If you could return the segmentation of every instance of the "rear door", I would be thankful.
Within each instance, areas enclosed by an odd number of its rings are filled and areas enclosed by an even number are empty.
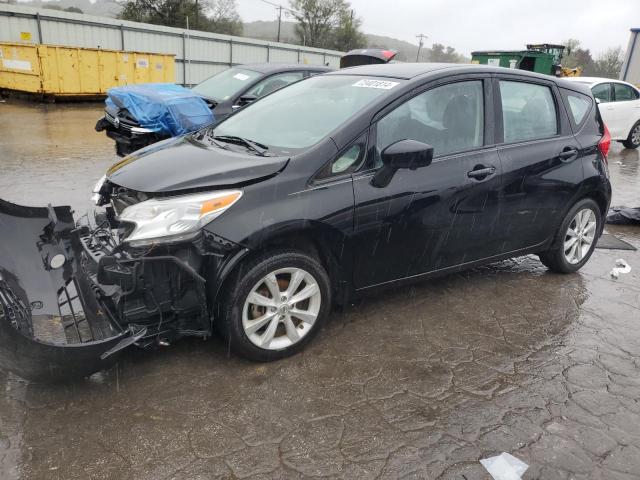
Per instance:
[[[494,255],[498,248],[493,237],[499,212],[498,198],[501,169],[493,139],[493,103],[491,99],[491,82],[489,76],[475,75],[444,81],[423,87],[381,113],[372,126],[369,150],[369,166],[354,175],[355,215],[354,285],[362,288],[463,264]],[[372,177],[381,165],[380,153],[389,145],[403,139],[417,140],[435,147],[432,165],[414,170],[398,170],[388,185],[381,188],[371,185]]]
[[[612,104],[613,108],[611,112],[612,122],[615,126],[616,130],[614,137],[626,140],[632,127],[640,118],[640,101],[638,98],[638,92],[633,88],[622,83],[613,82],[613,88],[614,100]]]
[[[502,143],[497,147],[503,170],[503,181],[501,195],[502,206],[500,232],[500,241],[503,251],[512,252],[541,245],[554,234],[560,219],[577,191],[583,175],[580,159],[582,150],[572,133],[566,111],[560,98],[559,91],[554,82],[513,75],[498,75],[495,79],[496,98],[500,124],[498,134]]]

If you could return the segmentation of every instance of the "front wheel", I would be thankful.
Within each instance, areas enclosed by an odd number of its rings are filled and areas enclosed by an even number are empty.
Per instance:
[[[622,142],[624,146],[629,149],[637,149],[640,145],[640,121],[638,121],[632,128],[627,139]]]
[[[243,263],[229,281],[220,305],[219,329],[233,351],[243,357],[257,361],[268,361],[292,355],[301,350],[314,336],[327,316],[331,306],[331,290],[328,275],[320,263],[313,257],[297,251],[278,251]]]
[[[543,264],[553,271],[560,273],[573,273],[580,269],[588,260],[592,254],[597,241],[597,235],[601,231],[602,217],[600,210],[596,202],[591,199],[583,199],[574,205],[569,211],[555,237],[551,247],[548,251],[538,255]]]

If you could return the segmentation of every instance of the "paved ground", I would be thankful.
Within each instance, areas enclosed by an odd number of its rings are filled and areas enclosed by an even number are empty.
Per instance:
[[[640,253],[598,250],[580,274],[565,276],[548,273],[534,257],[520,258],[372,297],[333,315],[329,323],[303,355],[263,366],[228,357],[221,341],[185,341],[159,352],[132,351],[116,368],[75,384],[52,386],[31,384],[0,372],[0,478],[49,479],[268,479],[315,477],[355,479],[379,478],[488,479],[478,460],[506,450],[530,465],[524,479],[576,479],[623,480],[640,478]],[[92,130],[100,109],[97,105],[68,107],[0,104],[0,197],[27,204],[67,202],[84,209],[91,184],[114,159],[110,142]],[[640,153],[614,147],[610,162],[616,204],[640,204]],[[615,281],[608,275],[616,259],[623,257],[634,270]],[[608,229],[640,248],[640,228],[617,228]]]

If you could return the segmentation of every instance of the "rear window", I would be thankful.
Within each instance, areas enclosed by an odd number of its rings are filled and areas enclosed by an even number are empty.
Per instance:
[[[592,105],[592,101],[590,97],[579,93],[563,89],[562,92],[567,104],[570,116],[573,121],[574,126],[579,127],[583,124]]]

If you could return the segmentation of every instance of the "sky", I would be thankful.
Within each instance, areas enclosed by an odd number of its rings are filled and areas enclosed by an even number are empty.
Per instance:
[[[365,33],[394,37],[417,44],[416,35],[422,33],[428,36],[424,44],[440,43],[451,46],[467,56],[474,50],[505,49],[522,49],[528,43],[560,43],[569,38],[579,39],[582,47],[590,49],[595,56],[608,48],[619,46],[626,50],[629,39],[629,30],[633,27],[640,28],[640,0],[469,0],[396,0],[389,2],[366,0],[351,0],[352,7],[363,22],[362,29]],[[239,14],[245,22],[260,20],[273,20],[277,18],[276,9],[260,0],[236,0]],[[268,0],[288,7],[288,0]]]

